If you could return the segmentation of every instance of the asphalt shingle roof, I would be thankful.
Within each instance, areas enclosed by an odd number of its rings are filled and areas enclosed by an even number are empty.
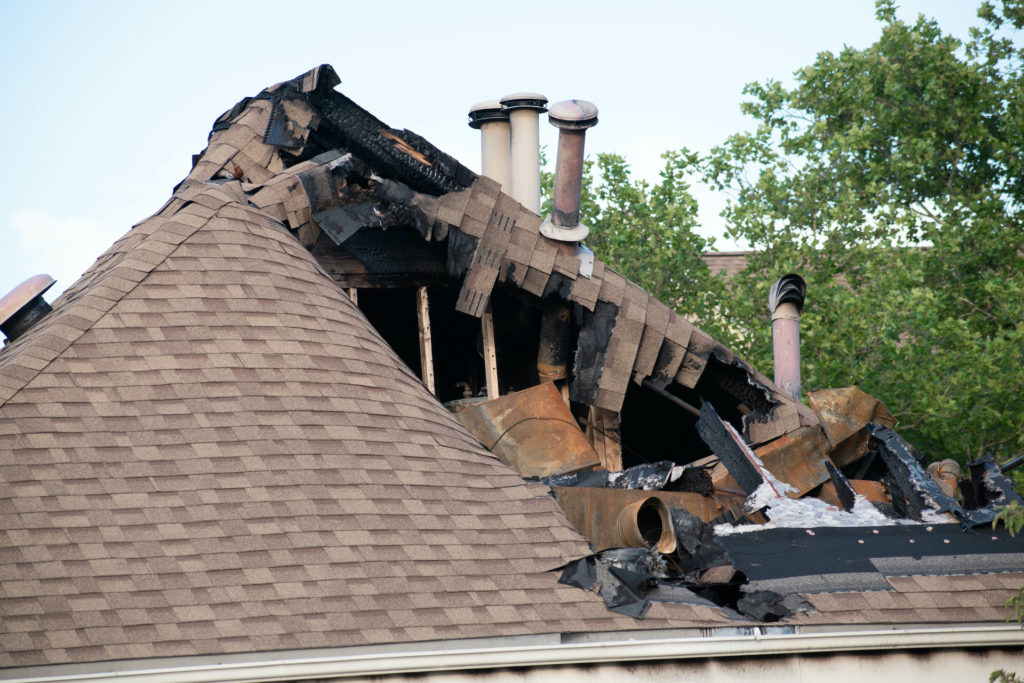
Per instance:
[[[282,221],[296,228],[311,218],[294,178],[313,162],[284,167],[259,139],[271,113],[265,100],[234,112],[241,127],[221,127],[192,174],[160,212],[130,230],[54,303],[54,311],[0,354],[0,667],[513,635],[736,625],[724,609],[655,602],[643,622],[610,612],[595,594],[558,584],[552,569],[591,552],[543,486],[525,482],[483,448],[429,393]],[[1002,621],[1004,604],[1024,573],[968,577],[891,577],[892,591],[804,596],[818,611],[793,622],[811,624]],[[512,236],[509,258],[528,265],[519,282],[526,289],[561,266],[537,243],[538,218],[526,216]],[[573,290],[583,305],[610,298],[663,314],[667,309],[597,261],[601,291]],[[672,339],[672,316],[642,316],[627,342],[638,362],[654,366],[649,345]],[[246,182],[204,183],[237,164]],[[618,378],[629,378],[634,365],[625,357]]]
[[[0,411],[0,612],[0,666],[349,645],[499,635],[652,627],[612,613],[594,595],[558,584],[550,570],[589,551],[542,486],[526,483],[480,446],[422,386],[300,244],[266,215],[239,202],[236,188],[204,185],[187,191],[112,247],[39,325],[0,354],[6,396]],[[665,614],[688,624],[715,624],[727,619],[712,609],[677,605]]]

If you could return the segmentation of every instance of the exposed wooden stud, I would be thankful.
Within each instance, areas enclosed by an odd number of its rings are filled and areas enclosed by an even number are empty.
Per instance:
[[[431,393],[436,395],[433,358],[431,329],[427,288],[420,286],[417,290],[417,310],[421,372],[422,379],[427,388]]]
[[[589,412],[586,433],[599,457],[604,468],[608,471],[619,471],[623,470],[619,426],[619,416],[617,412],[597,407],[591,406]]]
[[[484,313],[481,319],[487,395],[488,399],[498,398],[500,394],[498,384],[498,379],[496,355],[496,351],[492,313],[489,308]]]
[[[355,287],[347,288],[347,293],[350,299],[354,304],[358,305],[358,291]]]

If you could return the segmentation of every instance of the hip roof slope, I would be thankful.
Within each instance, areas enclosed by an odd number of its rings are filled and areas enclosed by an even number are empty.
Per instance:
[[[126,235],[56,303],[54,312],[2,354],[9,395],[0,409],[0,473],[3,625],[0,631],[0,665],[9,666],[334,646],[484,636],[665,626],[664,618],[641,623],[607,612],[597,596],[558,584],[549,570],[589,551],[542,486],[528,484],[484,450],[423,387],[301,245],[267,216],[239,201],[237,187],[202,185],[179,194],[164,210]],[[674,605],[672,621],[691,625],[725,620],[712,609]]]

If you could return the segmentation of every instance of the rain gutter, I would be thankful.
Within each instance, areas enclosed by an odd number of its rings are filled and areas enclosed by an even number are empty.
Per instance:
[[[450,671],[585,664],[797,654],[828,654],[853,651],[884,651],[908,649],[1008,647],[1024,645],[1024,632],[1019,625],[992,624],[973,626],[939,627],[904,627],[882,630],[775,633],[757,628],[743,635],[672,637],[629,640],[630,633],[615,633],[611,638],[584,642],[540,642],[527,636],[525,645],[519,638],[489,639],[489,645],[473,647],[471,641],[461,641],[449,647],[443,640],[433,643],[410,643],[405,651],[392,647],[368,653],[366,648],[186,657],[0,670],[0,680],[16,683],[47,683],[115,680],[127,683],[178,683],[301,680],[430,673]]]

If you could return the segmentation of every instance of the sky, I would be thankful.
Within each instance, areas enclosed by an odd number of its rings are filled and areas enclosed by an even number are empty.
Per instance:
[[[324,62],[332,64],[343,82],[337,88],[392,127],[412,129],[474,170],[479,170],[479,133],[467,127],[467,111],[475,103],[519,91],[542,92],[552,102],[573,98],[590,100],[599,107],[599,125],[587,132],[587,153],[614,152],[627,157],[636,176],[656,180],[662,151],[683,147],[704,151],[753,124],[739,113],[744,83],[774,79],[791,84],[793,71],[812,63],[819,52],[868,47],[880,35],[872,0],[701,0],[484,3],[392,0],[388,2],[159,2],[0,0],[0,128],[5,134],[5,152],[0,159],[0,296],[33,274],[48,273],[58,280],[47,299],[69,286],[115,240],[162,206],[204,146],[214,119],[239,100]],[[973,0],[902,1],[898,16],[910,22],[921,12],[936,19],[945,31],[963,38],[976,19]],[[722,198],[698,187],[703,235],[715,237],[719,251],[743,247],[722,238]],[[554,150],[558,131],[542,122],[541,143]]]

